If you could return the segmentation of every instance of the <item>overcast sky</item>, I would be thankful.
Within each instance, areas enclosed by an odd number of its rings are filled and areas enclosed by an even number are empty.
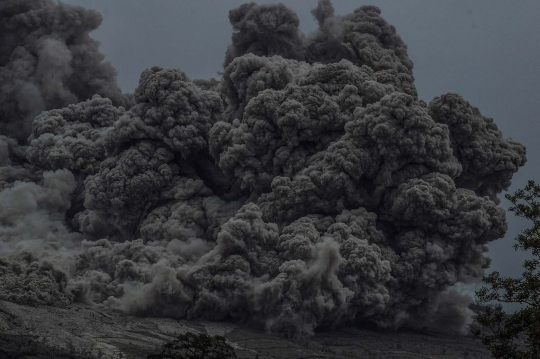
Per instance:
[[[503,1],[499,0],[399,0],[346,1],[333,0],[337,14],[345,14],[362,5],[375,5],[381,8],[383,17],[396,28],[398,33],[408,46],[409,56],[414,62],[414,74],[420,98],[428,102],[434,97],[449,92],[457,92],[473,105],[479,108],[483,115],[493,118],[505,137],[511,137],[527,146],[528,162],[515,177],[510,192],[524,186],[529,179],[540,181],[540,106],[540,0]],[[118,82],[123,91],[132,93],[138,82],[139,74],[145,69],[155,65],[180,69],[193,79],[218,77],[232,31],[227,12],[245,2],[233,0],[165,0],[140,1],[128,0],[64,0],[64,3],[75,4],[100,11],[104,17],[103,25],[92,35],[101,42],[101,50],[118,71]],[[490,245],[489,256],[493,258],[492,269],[500,271],[504,275],[519,276],[522,272],[523,253],[515,252],[512,247],[516,235],[528,226],[528,222],[508,214],[509,228],[506,238]],[[308,33],[317,27],[309,11],[317,5],[317,0],[282,1],[299,15],[301,30]],[[506,210],[510,203],[503,198],[503,206]],[[270,1],[255,1],[262,4]]]

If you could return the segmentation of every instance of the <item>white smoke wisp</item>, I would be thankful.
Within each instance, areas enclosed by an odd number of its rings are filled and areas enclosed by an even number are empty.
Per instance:
[[[513,175],[526,161],[524,146],[503,136],[493,121],[456,93],[444,94],[427,103],[418,99],[406,45],[376,7],[362,6],[349,15],[337,16],[329,0],[321,0],[313,13],[320,26],[312,35],[298,31],[299,18],[285,5],[244,4],[228,14],[235,31],[227,53],[221,81],[192,81],[180,70],[154,67],[144,71],[133,97],[120,94],[114,82],[114,73],[88,34],[102,19],[95,12],[47,1],[4,1],[0,8],[0,64],[0,298],[35,305],[68,305],[76,301],[98,306],[111,306],[132,314],[246,322],[286,336],[311,335],[318,329],[366,322],[385,328],[411,326],[460,331],[470,322],[470,299],[453,290],[454,286],[481,278],[490,262],[485,244],[503,237],[508,225],[496,195],[509,186]],[[81,23],[56,29],[71,13],[80,15]],[[40,26],[20,23],[30,12],[42,19]]]

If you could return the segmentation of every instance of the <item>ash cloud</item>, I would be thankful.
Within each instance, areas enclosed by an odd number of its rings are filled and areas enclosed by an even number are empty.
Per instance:
[[[32,0],[4,0],[0,5],[0,96],[0,133],[22,140],[29,136],[34,117],[44,110],[59,108],[91,98],[95,94],[108,98],[117,106],[130,107],[130,97],[122,94],[116,84],[116,70],[108,63],[103,61],[104,57],[98,50],[99,43],[90,37],[89,33],[99,27],[102,20],[101,15],[94,11],[49,0],[38,1]]]
[[[427,103],[418,99],[406,46],[376,6],[363,6],[345,16],[336,15],[330,1],[322,0],[312,13],[320,26],[313,34],[301,34],[297,15],[284,5],[245,4],[229,13],[234,32],[221,79],[191,81],[181,70],[154,67],[143,72],[133,97],[120,94],[114,83],[114,70],[106,64],[88,33],[102,21],[97,13],[53,2],[7,1],[0,6],[4,26],[0,76],[5,80],[0,91],[0,204],[0,298],[35,305],[68,305],[74,301],[117,308],[132,314],[247,322],[287,336],[313,334],[317,329],[369,322],[386,329],[408,326],[460,331],[470,322],[469,298],[456,291],[456,286],[479,279],[489,265],[486,244],[504,236],[508,226],[497,196],[510,185],[513,174],[526,162],[525,146],[503,136],[493,121],[457,94],[444,94]],[[79,18],[78,26],[55,28],[65,16]],[[89,72],[95,81],[84,81]]]
[[[298,29],[299,21],[297,15],[283,4],[258,5],[253,2],[241,6],[229,12],[229,18],[234,30],[232,37],[232,43],[228,48],[225,58],[224,67],[228,66],[235,58],[250,53],[261,56],[269,56],[278,55],[288,59],[301,60],[311,64],[316,63],[328,64],[338,62],[343,59],[347,59],[357,66],[366,65],[374,71],[379,83],[392,83],[396,89],[418,98],[412,73],[413,63],[408,57],[406,45],[396,31],[395,27],[389,24],[380,16],[381,12],[379,8],[367,5],[357,8],[353,13],[342,16],[336,16],[330,0],[320,0],[317,6],[312,12],[320,27],[313,33],[305,35]]]

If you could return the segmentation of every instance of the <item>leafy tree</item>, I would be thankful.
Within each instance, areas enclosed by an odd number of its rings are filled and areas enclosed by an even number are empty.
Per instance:
[[[178,338],[171,342],[164,345],[160,354],[152,354],[148,355],[147,359],[222,359],[237,358],[233,348],[227,343],[225,338],[221,336],[210,336],[206,334],[196,334],[188,332],[188,333],[179,335]]]
[[[513,205],[509,210],[518,216],[526,218],[532,221],[533,225],[518,235],[514,248],[532,252],[533,258],[524,262],[523,266],[525,270],[521,278],[505,278],[495,271],[482,279],[490,286],[481,288],[476,294],[480,303],[487,304],[484,308],[474,319],[486,329],[474,329],[472,333],[488,347],[495,358],[502,359],[540,359],[540,186],[533,181],[529,181],[526,187],[517,191],[512,195],[507,194],[506,198],[511,201]],[[500,304],[491,304],[492,302],[505,303],[519,303],[523,305],[522,309],[510,314],[505,312]]]

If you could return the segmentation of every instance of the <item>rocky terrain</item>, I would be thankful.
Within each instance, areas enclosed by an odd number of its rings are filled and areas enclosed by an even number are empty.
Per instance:
[[[238,358],[255,358],[257,354],[260,359],[281,358],[423,358],[491,358],[479,342],[468,336],[451,336],[426,332],[401,331],[393,332],[383,332],[364,329],[348,328],[337,331],[319,332],[313,338],[291,341],[253,329],[234,324],[199,321],[175,320],[167,318],[143,318],[133,317],[108,309],[100,310],[81,304],[76,304],[65,308],[24,306],[0,300],[0,358],[74,358],[81,359],[98,358],[127,359],[145,358],[150,353],[155,352],[163,343],[173,340],[177,334],[189,331],[224,336],[235,347]]]

